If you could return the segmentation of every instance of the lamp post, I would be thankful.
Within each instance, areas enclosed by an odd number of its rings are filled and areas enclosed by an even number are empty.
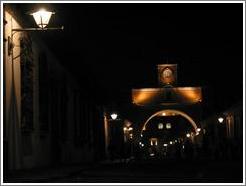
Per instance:
[[[227,127],[228,126],[224,125],[224,117],[220,116],[219,118],[218,116],[218,121],[220,125],[219,126],[218,125],[216,129],[220,131],[217,131],[218,134],[220,138],[222,138],[226,137],[226,131]]]
[[[120,121],[119,116],[117,113],[117,112],[108,113],[107,109],[105,107],[104,110],[104,127],[105,143],[105,155],[108,160],[110,156],[110,152],[109,151],[113,149],[110,149],[110,148],[112,141],[112,136],[114,132],[115,126],[112,126],[111,124],[117,121]]]

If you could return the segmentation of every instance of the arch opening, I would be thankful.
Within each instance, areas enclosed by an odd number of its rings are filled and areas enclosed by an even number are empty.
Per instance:
[[[170,109],[163,109],[165,110],[161,110],[157,112],[150,116],[144,124],[141,130],[141,135],[146,129],[146,127],[151,119],[157,116],[163,115],[161,116],[172,115],[179,115],[183,117],[187,120],[188,120],[190,124],[191,124],[194,129],[194,131],[196,131],[198,127],[197,126],[197,125],[193,119],[187,114],[184,112],[178,110]]]

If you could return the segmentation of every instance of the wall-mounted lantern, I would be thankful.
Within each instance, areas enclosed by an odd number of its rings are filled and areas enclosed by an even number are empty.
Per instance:
[[[55,30],[63,30],[64,28],[63,26],[59,27],[46,28],[49,22],[51,17],[54,13],[54,12],[47,11],[44,9],[40,9],[40,10],[29,15],[32,15],[35,21],[38,26],[37,28],[11,28],[11,35],[12,36],[8,37],[8,53],[9,55],[13,54],[13,50],[14,46],[13,39],[14,34],[18,32],[35,31]],[[12,58],[15,59],[15,57]]]
[[[44,9],[42,9],[38,11],[31,14],[33,17],[36,23],[39,27],[43,29],[47,26],[52,15],[52,14],[56,14],[53,12],[47,11]]]
[[[223,117],[219,117],[218,119],[219,123],[223,123],[224,119]]]
[[[110,115],[112,120],[116,120],[118,118],[118,114],[117,113],[113,113]]]

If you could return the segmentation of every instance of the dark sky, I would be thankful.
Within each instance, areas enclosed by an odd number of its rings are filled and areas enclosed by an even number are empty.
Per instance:
[[[218,109],[227,107],[242,99],[243,75],[243,4],[201,4],[170,4],[164,3],[162,4],[53,4],[45,5],[57,13],[52,18],[50,26],[64,25],[65,30],[61,32],[54,31],[40,34],[65,67],[74,75],[83,89],[93,91],[96,99],[115,102],[129,102],[131,88],[154,87],[158,86],[156,64],[168,62],[178,64],[178,82],[180,86],[201,86],[208,87],[214,93],[215,104]],[[40,5],[25,6],[26,10],[31,7],[39,7]]]

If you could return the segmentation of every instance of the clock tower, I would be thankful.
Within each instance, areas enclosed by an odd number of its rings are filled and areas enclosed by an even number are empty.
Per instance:
[[[158,77],[159,85],[162,86],[172,86],[176,85],[177,81],[177,64],[159,64],[157,65],[158,69]]]

